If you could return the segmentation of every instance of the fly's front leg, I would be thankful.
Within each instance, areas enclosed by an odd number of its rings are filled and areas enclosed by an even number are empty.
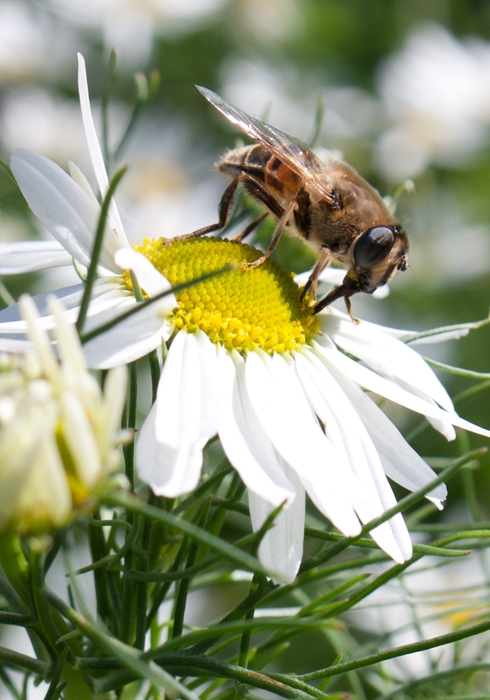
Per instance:
[[[313,298],[314,296],[315,298],[317,289],[318,279],[321,273],[330,263],[330,250],[327,248],[322,248],[319,259],[317,261],[300,295],[300,302],[302,302],[311,288]]]
[[[358,325],[362,322],[353,315],[351,301],[349,297],[345,297],[344,300],[348,314],[352,321],[357,325]]]

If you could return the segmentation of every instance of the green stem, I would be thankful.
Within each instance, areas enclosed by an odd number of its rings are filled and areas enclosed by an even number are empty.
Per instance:
[[[174,609],[172,635],[172,639],[182,635],[184,623],[184,618],[190,581],[190,577],[182,579],[178,585],[178,587]],[[192,541],[189,551],[185,568],[188,569],[194,566],[199,548],[198,543]],[[204,528],[208,517],[211,503],[209,498],[203,505],[202,509],[197,522],[198,527]]]
[[[403,512],[415,504],[423,497],[437,486],[454,475],[457,471],[470,461],[478,457],[482,456],[487,452],[486,448],[480,448],[470,452],[456,460],[450,465],[435,479],[422,488],[399,501],[397,505],[386,511],[379,517],[364,525],[359,535],[353,538],[344,537],[334,545],[303,561],[300,568],[300,573],[304,572],[321,565],[336,556],[380,525],[388,520],[398,513]]]
[[[176,294],[197,284],[234,269],[236,265],[230,264],[216,271],[211,272],[193,280],[175,286],[133,306],[125,312],[89,332],[80,335],[80,340],[82,345],[88,342],[99,335],[111,329],[123,321],[138,313],[148,306],[155,303],[171,294]]]
[[[418,642],[404,645],[367,656],[357,660],[348,662],[340,663],[336,665],[318,670],[312,673],[302,674],[297,677],[304,681],[308,682],[317,680],[347,672],[355,669],[373,665],[389,659],[396,658],[410,654],[431,649],[449,644],[474,636],[481,634],[490,630],[490,620],[455,632],[449,633]],[[274,677],[281,678],[281,674],[272,674]]]
[[[257,573],[268,575],[266,571],[255,558],[231,545],[221,539],[183,519],[176,517],[172,514],[143,503],[138,498],[125,493],[113,493],[104,496],[105,503],[110,506],[120,506],[166,525],[173,527],[188,535],[193,539],[213,549],[226,558],[239,564],[240,567],[246,567]]]
[[[110,184],[101,207],[100,214],[97,227],[89,266],[83,295],[76,324],[77,331],[81,336],[91,298],[92,290],[96,280],[97,274],[97,268],[103,244],[105,230],[109,208],[116,189],[122,178],[126,172],[127,168],[121,168],[115,175]]]
[[[44,678],[47,676],[49,669],[49,664],[40,660],[0,646],[0,662],[5,665]]]
[[[137,364],[134,362],[129,365],[129,385],[127,405],[127,423],[126,427],[130,429],[135,429],[136,425],[137,403]],[[130,484],[131,491],[134,491],[134,457],[135,443],[134,438],[129,444],[124,447],[125,471],[126,476]]]
[[[7,307],[13,305],[15,302],[15,300],[6,287],[3,282],[0,281],[0,301]]]
[[[239,661],[239,665],[245,668],[248,666],[248,657],[251,637],[253,632],[249,630],[243,632],[240,640]],[[250,593],[257,589],[259,584],[256,576],[254,576],[250,588]],[[245,618],[250,620],[254,618],[255,611],[255,607],[251,607],[249,611],[246,613]]]
[[[155,350],[148,354],[148,358],[150,367],[150,371],[152,388],[152,404],[156,401],[158,386],[160,378],[160,366],[158,358],[157,351]]]
[[[7,579],[24,604],[29,608],[30,604],[29,567],[22,548],[19,536],[14,534],[7,534],[0,537],[0,563]]]

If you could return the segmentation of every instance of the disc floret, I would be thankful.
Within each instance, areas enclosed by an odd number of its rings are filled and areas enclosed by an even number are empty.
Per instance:
[[[240,264],[255,261],[262,253],[253,247],[232,241],[213,238],[198,238],[172,242],[165,245],[164,238],[153,242],[147,239],[135,249],[149,259],[155,267],[174,285],[190,282],[212,272],[220,270],[230,263],[235,264],[235,268],[214,277],[197,283],[177,294],[178,305],[171,319],[177,329],[195,332],[199,329],[206,333],[212,342],[221,344],[229,350],[234,349],[244,355],[259,348],[270,354],[297,351],[319,331],[319,323],[308,304],[300,303],[300,289],[286,270],[270,258],[257,268],[243,269]]]

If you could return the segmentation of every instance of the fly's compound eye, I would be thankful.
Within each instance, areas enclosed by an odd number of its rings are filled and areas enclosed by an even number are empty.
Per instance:
[[[370,269],[383,261],[390,252],[394,243],[394,232],[390,228],[383,226],[376,226],[365,231],[358,240],[354,246],[353,253],[355,264],[361,268],[366,269]]]

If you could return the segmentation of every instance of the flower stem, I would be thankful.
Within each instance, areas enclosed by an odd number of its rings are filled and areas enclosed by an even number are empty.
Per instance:
[[[125,166],[119,170],[111,181],[102,205],[91,254],[90,264],[88,269],[85,287],[76,324],[77,332],[81,335],[86,318],[91,298],[92,289],[97,277],[97,268],[102,248],[109,207],[115,191],[127,169]]]

